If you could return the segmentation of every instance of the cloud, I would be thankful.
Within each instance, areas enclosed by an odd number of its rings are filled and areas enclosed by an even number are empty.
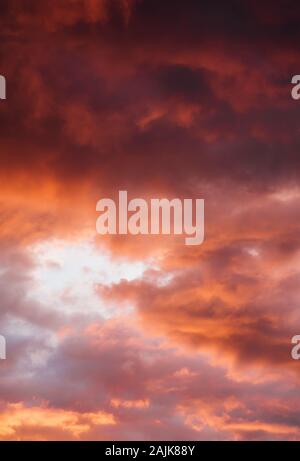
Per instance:
[[[2,411],[0,419],[0,436],[2,440],[15,440],[16,436],[20,440],[42,440],[50,436],[53,440],[61,439],[64,437],[77,439],[88,431],[94,426],[106,426],[115,423],[113,416],[103,412],[80,414],[71,411],[55,410],[48,409],[47,407],[26,407],[21,403],[7,405]],[[57,430],[57,428],[65,428],[62,430]]]
[[[1,293],[0,332],[8,338],[8,360],[1,362],[1,394],[0,438],[7,439],[219,439],[299,439],[297,364],[290,359],[290,339],[298,330],[299,226],[299,147],[298,106],[290,96],[290,77],[299,71],[299,29],[295,26],[300,7],[288,8],[284,1],[259,3],[191,1],[187,5],[180,1],[80,0],[41,2],[2,1],[1,10],[1,71],[6,77],[8,99],[0,104],[0,179],[1,183],[0,218],[0,285]],[[205,243],[194,249],[184,247],[182,240],[167,236],[134,237],[130,236],[96,237],[96,202],[102,197],[114,197],[124,188],[131,197],[205,198]],[[42,258],[49,241],[54,248],[60,241],[63,261]],[[67,261],[69,245],[77,247],[76,257]],[[109,259],[99,258],[99,272],[94,258],[109,252]],[[93,257],[82,243],[93,242]],[[80,270],[75,274],[70,268],[78,265]],[[48,275],[46,281],[36,273]]]

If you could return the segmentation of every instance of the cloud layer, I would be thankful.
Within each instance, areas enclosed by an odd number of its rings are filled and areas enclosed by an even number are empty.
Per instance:
[[[0,362],[0,440],[25,439],[143,440],[160,439],[299,440],[298,363],[290,358],[291,337],[299,332],[299,243],[300,217],[298,104],[290,96],[292,75],[299,73],[299,33],[300,7],[294,1],[258,2],[219,1],[99,0],[33,1],[3,0],[1,6],[1,73],[7,77],[8,99],[0,103],[0,182],[0,287],[1,291],[0,332],[7,337],[8,359]],[[103,197],[117,197],[118,190],[127,190],[130,197],[205,198],[205,243],[197,248],[186,247],[182,240],[166,236],[123,236],[110,238],[95,236],[96,202]]]

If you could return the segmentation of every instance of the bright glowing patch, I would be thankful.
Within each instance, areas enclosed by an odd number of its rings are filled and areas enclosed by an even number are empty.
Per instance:
[[[97,312],[107,318],[113,315],[113,310],[111,306],[107,307],[99,298],[95,291],[95,284],[105,284],[116,283],[123,279],[130,281],[140,277],[148,266],[143,262],[130,262],[122,260],[113,260],[107,252],[94,246],[92,241],[71,242],[59,240],[49,240],[30,247],[30,251],[34,256],[36,263],[36,268],[33,274],[35,282],[35,288],[31,294],[36,299],[58,309],[63,309],[65,313],[77,311],[88,313]]]

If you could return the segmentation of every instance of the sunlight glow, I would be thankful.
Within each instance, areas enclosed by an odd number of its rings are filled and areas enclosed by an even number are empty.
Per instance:
[[[104,317],[109,317],[113,314],[111,306],[106,307],[95,290],[96,284],[106,284],[117,283],[123,279],[130,281],[140,277],[147,268],[147,262],[130,262],[123,259],[113,259],[108,252],[95,246],[92,241],[71,242],[59,240],[49,240],[30,247],[30,251],[36,262],[36,267],[33,273],[35,287],[31,295],[40,302],[44,302],[64,311],[74,312],[78,311],[87,313],[98,312]]]

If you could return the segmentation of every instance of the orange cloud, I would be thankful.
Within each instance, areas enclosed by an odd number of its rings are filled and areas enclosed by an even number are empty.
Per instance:
[[[9,404],[1,411],[0,419],[0,438],[3,440],[29,440],[40,440],[44,438],[43,434],[46,430],[51,432],[55,438],[70,438],[77,439],[83,436],[94,426],[104,426],[116,424],[113,415],[104,412],[88,413],[81,414],[76,412],[37,406],[27,407],[23,403]]]

